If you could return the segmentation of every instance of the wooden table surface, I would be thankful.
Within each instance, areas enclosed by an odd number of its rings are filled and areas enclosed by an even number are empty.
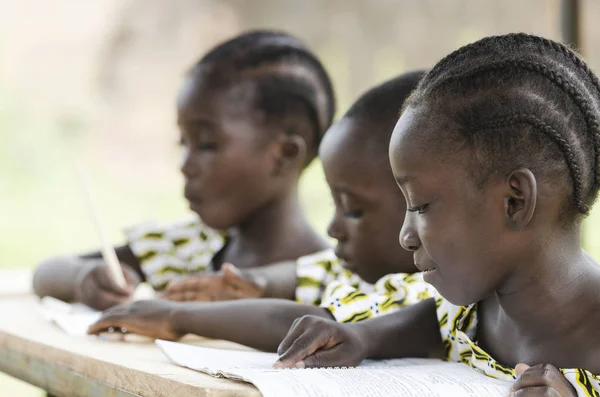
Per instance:
[[[92,337],[70,337],[42,317],[38,310],[37,298],[30,296],[20,297],[1,297],[0,302],[0,371],[42,388],[52,394],[62,397],[80,396],[101,397],[162,396],[167,397],[223,397],[227,396],[246,397],[257,397],[261,394],[251,385],[213,377],[173,365],[153,343],[112,342]],[[189,341],[194,344],[211,347],[244,348],[232,343],[197,338]]]
[[[32,269],[12,268],[7,268],[5,269],[0,269],[0,298],[11,297],[24,296],[33,294],[32,285],[32,279],[33,271]]]

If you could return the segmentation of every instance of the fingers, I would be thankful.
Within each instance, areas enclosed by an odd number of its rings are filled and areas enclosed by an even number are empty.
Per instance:
[[[524,364],[519,364],[515,370],[521,371],[519,376],[513,384],[511,388],[511,395],[516,396],[577,396],[573,387],[559,370],[554,366],[547,364],[542,364],[530,367]],[[545,394],[534,394],[536,393],[547,393]]]
[[[518,377],[520,375],[526,370],[531,367],[528,365],[523,363],[519,363],[515,368],[515,373]]]
[[[329,357],[322,352],[318,355],[311,357],[317,350],[332,348],[335,344],[331,337],[331,333],[326,322],[317,320],[310,316],[306,316],[296,323],[278,348],[279,359],[274,366],[276,368],[303,368],[307,366],[319,366],[323,363],[322,359]]]
[[[95,323],[91,325],[88,329],[88,334],[99,334],[108,331],[112,329],[116,329],[120,330],[124,327],[128,332],[133,331],[131,324],[128,324],[127,319],[120,314],[116,314],[106,313]]]
[[[553,388],[546,386],[538,386],[519,390],[515,392],[511,392],[510,397],[564,397],[560,393]]]
[[[141,279],[139,275],[139,274],[134,271],[130,266],[122,264],[123,272],[126,280],[127,286],[130,290],[134,291],[136,286],[140,285]]]
[[[133,291],[131,288],[123,287],[119,286],[112,276],[107,266],[102,266],[94,269],[92,277],[95,282],[101,290],[108,292],[114,295],[128,297],[132,295]]]
[[[303,359],[303,367],[306,368],[340,367],[352,367],[359,364],[359,362],[354,362],[354,354],[349,345],[341,343],[329,348],[321,349],[308,356]]]
[[[232,264],[230,263],[225,263],[222,267],[223,277],[228,281],[238,280],[242,279],[242,274],[240,270]]]
[[[280,356],[288,350],[294,341],[300,337],[304,333],[306,325],[300,323],[304,317],[295,319],[287,334],[278,347],[277,352]]]
[[[167,285],[165,290],[165,294],[172,295],[178,294],[182,294],[191,291],[200,291],[209,287],[215,283],[215,276],[192,276],[173,281]]]

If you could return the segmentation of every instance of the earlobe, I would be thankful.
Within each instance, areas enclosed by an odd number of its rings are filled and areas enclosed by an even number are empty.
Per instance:
[[[510,228],[517,231],[526,227],[530,222],[536,209],[537,197],[537,181],[534,174],[528,168],[520,168],[513,171],[507,178],[508,190],[504,203],[506,224]]]

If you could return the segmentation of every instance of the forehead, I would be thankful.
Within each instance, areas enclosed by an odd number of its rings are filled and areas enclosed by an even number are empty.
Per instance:
[[[256,96],[256,86],[250,81],[237,81],[220,78],[211,73],[199,71],[189,74],[184,80],[177,97],[177,108],[180,121],[198,118],[225,118],[256,118],[259,114],[254,107]]]
[[[427,182],[432,184],[451,181],[457,182],[465,177],[464,156],[469,154],[457,147],[448,137],[452,132],[452,125],[438,118],[431,117],[428,113],[421,109],[415,109],[409,106],[403,113],[395,127],[392,136],[389,149],[389,156],[392,170],[398,182],[407,181],[413,181]]]
[[[329,184],[333,187],[346,187],[363,190],[387,188],[397,189],[394,182],[386,151],[388,144],[381,139],[382,132],[372,130],[376,126],[350,118],[344,117],[334,124],[326,133],[319,148],[319,155],[323,165],[325,175]]]

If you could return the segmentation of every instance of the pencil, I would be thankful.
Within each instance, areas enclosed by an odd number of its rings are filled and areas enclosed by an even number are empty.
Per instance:
[[[79,181],[90,213],[94,222],[96,230],[101,241],[101,251],[103,258],[109,269],[114,279],[118,285],[124,288],[127,286],[123,271],[113,247],[109,242],[104,228],[101,223],[97,208],[92,194],[91,189],[83,169],[80,163],[76,161],[75,166]]]

